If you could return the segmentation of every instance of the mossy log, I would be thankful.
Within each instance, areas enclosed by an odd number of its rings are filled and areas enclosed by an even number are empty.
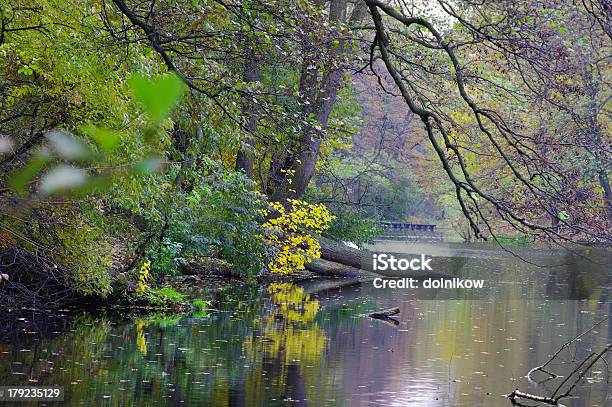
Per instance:
[[[317,237],[321,247],[321,258],[325,260],[363,270],[372,271],[372,252],[368,250],[360,250],[349,247],[343,243],[338,241],[323,237]]]
[[[321,263],[323,270],[319,266],[315,265],[308,269],[316,273],[323,273],[330,276],[335,272],[342,273],[337,275],[349,275],[353,269],[358,269],[364,272],[368,272],[370,276],[378,277],[382,276],[387,277],[409,277],[418,278],[435,277],[439,278],[450,277],[452,275],[433,271],[405,270],[378,270],[374,271],[373,258],[374,252],[366,249],[357,249],[350,247],[339,241],[320,236],[316,236],[321,246],[321,260],[327,261],[327,263]],[[405,254],[396,254],[399,256],[411,257],[411,255]]]
[[[306,264],[306,269],[321,276],[336,277],[344,277],[361,280],[362,281],[370,281],[379,276],[377,274],[352,266],[331,261],[324,259],[314,259]]]

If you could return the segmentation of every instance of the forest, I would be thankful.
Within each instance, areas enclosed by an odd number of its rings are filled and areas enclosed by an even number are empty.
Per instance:
[[[496,2],[453,1],[388,3],[381,1],[167,1],[85,0],[67,4],[57,0],[7,1],[0,7],[0,236],[3,302],[38,301],[40,305],[57,305],[79,297],[118,298],[127,293],[137,302],[173,301],[155,288],[164,277],[202,269],[231,270],[235,275],[292,274],[320,255],[319,235],[361,244],[380,235],[379,220],[437,222],[465,240],[549,242],[563,246],[579,242],[609,242],[612,219],[610,180],[610,4],[606,1],[518,1]]]

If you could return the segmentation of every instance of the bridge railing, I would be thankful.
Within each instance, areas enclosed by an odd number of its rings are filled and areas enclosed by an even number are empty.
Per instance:
[[[417,224],[413,223],[393,222],[379,222],[379,225],[386,231],[400,232],[405,231],[418,231],[429,232],[435,232],[436,228],[436,224]]]

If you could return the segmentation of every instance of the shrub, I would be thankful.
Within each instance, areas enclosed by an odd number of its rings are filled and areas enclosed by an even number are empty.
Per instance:
[[[174,184],[179,169],[178,165],[173,166],[164,174],[158,174],[117,186],[115,203],[142,218],[145,225],[141,238],[146,248],[144,255],[152,261],[152,271],[155,275],[176,273],[182,263],[203,257],[216,257],[228,261],[240,274],[255,274],[264,268],[262,260],[265,256],[265,243],[261,240],[263,217],[261,212],[266,206],[265,197],[254,190],[254,183],[242,173],[223,170],[220,162],[202,156],[200,166],[185,176],[185,188]],[[128,188],[133,194],[127,197],[124,192]]]
[[[174,275],[178,274],[178,269],[185,261],[184,257],[182,257],[183,249],[183,244],[179,242],[175,242],[168,238],[164,238],[160,244],[154,247],[149,250],[146,257],[152,262],[151,271],[155,276],[166,275]]]
[[[142,291],[138,290],[128,291],[123,300],[129,304],[133,304],[158,307],[167,307],[182,303],[186,300],[184,295],[170,288],[159,288],[147,287]]]
[[[323,204],[312,204],[290,198],[287,202],[288,209],[279,202],[270,202],[271,210],[266,213],[275,216],[268,219],[263,225],[267,232],[266,240],[275,250],[273,258],[268,264],[268,268],[272,273],[288,274],[305,268],[305,263],[311,259],[320,257],[320,244],[312,234],[319,234],[326,229],[334,218]]]
[[[206,310],[210,304],[209,301],[202,300],[200,299],[196,299],[198,300],[194,300],[193,303],[192,303],[195,310],[200,312]]]

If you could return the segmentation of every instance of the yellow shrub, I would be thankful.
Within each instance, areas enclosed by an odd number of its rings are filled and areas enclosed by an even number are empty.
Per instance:
[[[139,270],[138,273],[138,292],[143,293],[144,293],[148,286],[148,282],[150,275],[151,262],[150,260],[146,260],[142,265]]]
[[[277,216],[265,222],[263,226],[268,230],[268,242],[279,251],[268,265],[269,270],[276,273],[287,274],[299,270],[303,270],[307,261],[311,259],[320,257],[320,246],[318,241],[311,235],[320,233],[329,227],[330,223],[334,218],[323,204],[312,204],[299,200],[289,199],[287,208],[279,202],[269,203]]]

